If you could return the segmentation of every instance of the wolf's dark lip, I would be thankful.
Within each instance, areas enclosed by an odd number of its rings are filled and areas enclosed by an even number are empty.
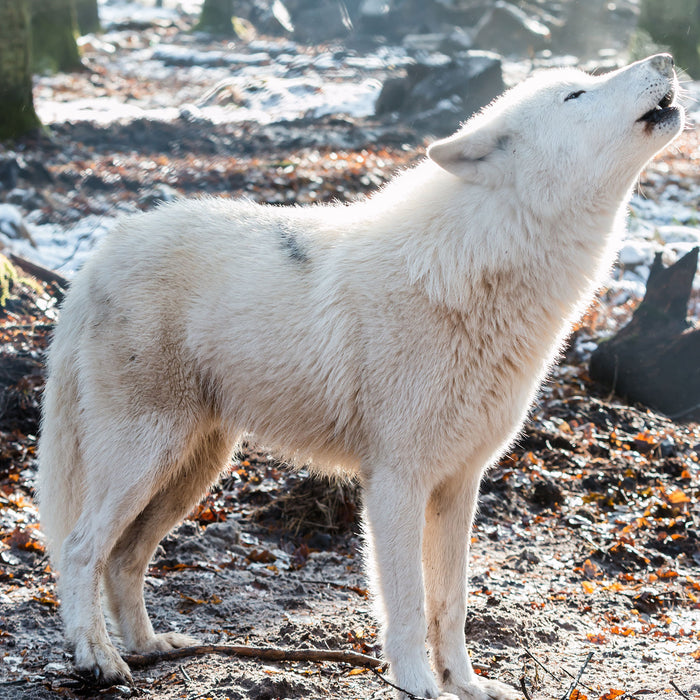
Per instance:
[[[638,120],[651,124],[655,124],[661,122],[670,115],[678,112],[678,108],[672,105],[675,97],[675,92],[672,87],[659,101],[656,106],[642,115]]]
[[[671,107],[661,108],[657,107],[644,114],[638,121],[642,121],[651,126],[658,124],[667,120],[674,116],[678,115],[680,111],[679,107],[675,106],[669,106]]]

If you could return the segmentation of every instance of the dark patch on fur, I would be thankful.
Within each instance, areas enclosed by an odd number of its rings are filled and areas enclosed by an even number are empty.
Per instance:
[[[310,257],[305,247],[298,234],[294,231],[288,228],[282,227],[279,233],[282,248],[293,261],[303,264],[310,262]]]
[[[450,680],[451,676],[451,671],[447,668],[445,668],[442,674],[442,683],[446,683]]]

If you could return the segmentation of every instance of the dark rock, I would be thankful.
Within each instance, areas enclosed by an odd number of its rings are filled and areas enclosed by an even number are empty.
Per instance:
[[[401,121],[435,135],[445,135],[453,132],[459,124],[491,101],[504,90],[500,57],[494,54],[480,51],[469,51],[452,58],[442,54],[434,54],[429,58],[408,66],[404,78],[391,77],[385,82],[375,107],[375,114],[400,113]]]
[[[391,77],[385,80],[383,84],[382,89],[375,105],[375,114],[380,115],[401,111],[406,103],[411,88],[410,81],[405,77]]]
[[[606,552],[606,557],[624,571],[634,571],[646,569],[651,561],[641,551],[629,545],[619,542],[609,547]]]
[[[551,31],[544,24],[517,7],[509,3],[498,0],[493,7],[485,13],[475,28],[475,37],[474,44],[476,48],[495,51],[509,55],[530,55],[547,47],[551,38]]]
[[[275,0],[271,3],[267,0],[253,0],[253,2],[236,4],[236,14],[249,20],[261,34],[272,36],[285,36],[291,34],[295,29],[286,3],[281,0]]]
[[[535,503],[544,507],[550,507],[563,502],[564,496],[561,488],[556,484],[550,481],[544,480],[538,480],[534,484],[531,499]]]
[[[307,0],[306,2],[286,3],[294,30],[293,39],[303,42],[316,44],[324,42],[334,38],[346,38],[353,30],[357,3],[349,1],[341,2],[320,2]]]
[[[451,56],[474,48],[473,33],[460,27],[454,27],[452,31],[426,34],[407,34],[402,41],[402,46],[412,55],[435,53],[442,53]]]
[[[652,588],[646,588],[641,590],[639,594],[634,597],[633,602],[634,608],[640,612],[648,614],[653,614],[664,608],[663,600],[657,590]]]
[[[488,9],[487,1],[466,3],[460,2],[451,3],[439,0],[363,0],[359,7],[357,22],[359,32],[366,35],[380,35],[393,42],[400,42],[408,35],[425,35],[438,34],[449,35],[457,28],[469,28],[474,26],[483,16]],[[471,47],[471,41],[468,46],[462,45],[462,49]]]
[[[43,164],[37,160],[32,160],[26,159],[20,154],[9,153],[0,155],[0,189],[12,190],[18,186],[20,180],[24,180],[34,186],[51,183],[55,179]]]
[[[0,161],[0,185],[6,189],[13,189],[17,186],[20,174],[21,168],[16,158],[11,156],[5,157]]]

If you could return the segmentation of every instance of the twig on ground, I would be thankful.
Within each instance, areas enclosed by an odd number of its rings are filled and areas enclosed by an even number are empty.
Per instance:
[[[329,586],[341,590],[346,590],[352,592],[361,597],[366,598],[368,597],[368,590],[359,586],[355,586],[331,581],[326,581],[310,579],[294,579],[302,583],[306,583],[316,585]]]
[[[396,685],[383,676],[379,671],[372,667],[368,667],[381,681],[402,693],[410,700],[429,700],[421,696],[417,696],[406,690]]]
[[[553,678],[559,682],[562,680],[558,677],[538,660],[532,653],[528,648],[523,646],[525,653],[548,674]],[[568,676],[573,679],[574,675],[565,668],[560,669]],[[590,691],[595,692],[593,688],[583,683],[579,683],[581,686]],[[579,678],[580,681],[580,675]]]
[[[218,654],[254,658],[266,661],[288,661],[333,662],[346,663],[356,667],[375,668],[384,665],[384,661],[375,657],[351,651],[316,650],[312,649],[290,650],[272,647],[260,647],[236,645],[198,645],[168,651],[125,655],[124,660],[131,666],[135,668],[142,668],[165,661],[175,660],[192,656],[199,656],[209,654]]]
[[[573,692],[579,683],[585,669],[593,656],[593,652],[589,652],[582,666],[572,684],[568,690],[563,697],[562,700],[569,700]]]
[[[523,646],[525,652],[534,662],[548,674],[553,678],[559,682],[562,680],[559,678],[536,658],[528,648]]]
[[[526,686],[525,675],[523,674],[520,678],[520,686],[523,693],[526,699],[527,700],[532,700],[530,696]]]
[[[677,684],[672,680],[671,679],[670,683],[673,688],[684,698],[687,700],[692,700],[689,695],[679,688]]]

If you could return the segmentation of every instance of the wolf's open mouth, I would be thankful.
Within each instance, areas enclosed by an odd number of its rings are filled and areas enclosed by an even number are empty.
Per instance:
[[[638,120],[646,123],[652,125],[662,122],[669,116],[678,112],[678,108],[672,104],[675,97],[675,92],[672,87],[661,99],[656,106],[641,116]]]

